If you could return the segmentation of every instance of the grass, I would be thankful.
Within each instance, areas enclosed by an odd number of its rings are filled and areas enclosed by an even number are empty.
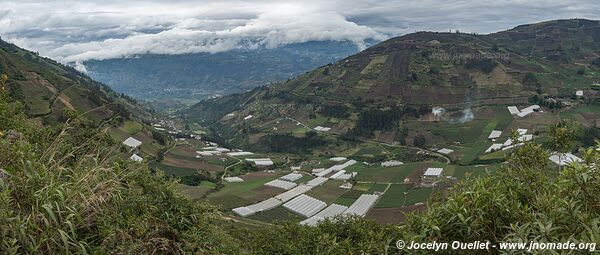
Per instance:
[[[363,147],[353,154],[356,156],[360,156],[373,157],[382,154],[383,150],[381,147],[377,146],[370,146],[366,147]]]
[[[472,166],[457,166],[452,176],[456,178],[461,180],[466,178],[466,176],[476,177],[481,175],[485,173],[486,169],[490,171],[491,172],[496,171],[499,167],[499,165],[493,165],[491,166],[478,166],[480,167]]]
[[[242,196],[242,195],[250,193],[254,189],[264,185],[265,183],[271,181],[277,177],[265,177],[267,178],[262,178],[250,180],[247,180],[243,182],[237,183],[224,183],[224,186],[218,191],[210,194],[209,197],[216,197],[228,195]]]
[[[500,150],[493,152],[483,155],[478,158],[481,160],[498,160],[505,159],[507,155],[506,151]]]
[[[341,197],[353,199],[358,199],[363,193],[362,191],[354,189],[351,189],[349,190],[343,194],[342,195]]]
[[[395,208],[414,205],[415,203],[419,203],[424,202],[432,195],[433,188],[417,188],[411,189],[408,185],[402,184],[392,184],[383,196],[375,206],[375,208]]]
[[[407,189],[407,185],[403,184],[392,184],[380,200],[376,205],[375,207],[378,208],[392,208],[401,207],[405,198],[404,191],[405,193]]]
[[[198,172],[194,169],[184,168],[173,166],[167,165],[154,161],[153,161],[148,164],[152,168],[158,169],[164,172],[165,175],[170,176],[182,177],[196,174]]]
[[[445,141],[450,142],[458,141],[464,144],[474,142],[478,140],[482,134],[484,129],[486,128],[489,123],[489,120],[475,120],[470,122],[462,124],[452,124],[445,122],[441,122],[435,123],[429,127],[418,127],[421,128],[425,128],[429,129],[435,135],[443,137]]]
[[[358,183],[353,186],[353,189],[359,190],[364,192],[365,191],[369,191],[371,187],[374,184],[368,183]]]
[[[122,127],[121,128],[125,130],[128,134],[133,135],[141,131],[143,127],[140,123],[132,121],[125,121],[122,125]]]
[[[179,188],[180,191],[189,196],[192,200],[196,200],[201,198],[209,191],[215,188],[217,184],[210,182],[206,181],[202,181],[200,185],[196,186],[181,185]]]
[[[386,189],[388,185],[386,184],[374,184],[370,186],[369,192],[373,192],[377,191],[382,192]]]
[[[490,147],[492,143],[486,140],[481,140],[467,145],[469,148],[465,153],[458,163],[462,165],[465,165],[472,164],[475,159],[485,152],[485,150]]]
[[[392,167],[382,167],[378,166],[359,168],[361,167],[354,168],[350,171],[355,171],[359,174],[354,178],[358,181],[371,182],[379,183],[396,182],[401,182],[414,171],[423,163],[422,162],[418,163],[409,163],[404,165]]]
[[[342,183],[338,181],[334,181],[330,180],[325,183],[321,186],[317,187],[306,193],[306,194],[329,204],[337,200],[346,190],[339,187]]]
[[[338,197],[340,198],[336,199],[334,203],[341,205],[348,206],[352,205],[356,199],[352,198],[342,197]]]
[[[415,203],[419,203],[424,202],[431,196],[433,189],[434,188],[420,188],[416,189],[412,189],[408,190],[408,194],[405,196],[404,205],[405,206],[414,205]]]
[[[256,220],[264,222],[274,223],[278,222],[291,221],[298,222],[304,219],[303,217],[292,212],[281,206],[262,212],[256,214],[248,217],[250,219]]]

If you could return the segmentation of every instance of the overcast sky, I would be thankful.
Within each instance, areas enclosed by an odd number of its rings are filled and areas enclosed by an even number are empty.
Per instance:
[[[350,40],[361,46],[364,40],[371,38],[379,40],[420,30],[445,31],[458,29],[466,32],[487,33],[508,29],[517,25],[554,19],[577,18],[600,19],[600,1],[592,0],[558,1],[540,0],[481,0],[477,1],[459,0],[434,1],[430,0],[405,1],[395,0],[335,0],[329,1],[291,0],[243,0],[171,0],[167,1],[117,0],[47,0],[43,1],[23,0],[0,0],[0,35],[3,39],[63,62],[69,62],[124,57],[143,53],[176,54],[202,52],[219,52],[238,48],[275,47],[284,44],[317,40]]]

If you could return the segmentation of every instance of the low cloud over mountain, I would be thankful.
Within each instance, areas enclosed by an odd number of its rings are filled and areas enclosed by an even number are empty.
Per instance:
[[[136,1],[84,1],[64,0],[26,1],[3,2],[0,6],[0,35],[5,39],[63,62],[78,62],[94,59],[110,59],[149,53],[160,54],[177,54],[207,52],[219,52],[242,48],[275,47],[286,44],[322,40],[351,41],[361,47],[367,39],[381,40],[391,36],[419,30],[432,30],[443,31],[454,29],[471,32],[486,33],[523,23],[556,18],[600,18],[600,3],[592,0],[572,1],[568,4],[557,1],[523,1],[519,0],[466,2],[457,0],[443,1],[401,1],[397,0],[381,1],[356,0],[332,1],[299,1],[289,0],[277,1],[239,0],[203,1],[180,0],[174,1],[145,1],[144,5]]]

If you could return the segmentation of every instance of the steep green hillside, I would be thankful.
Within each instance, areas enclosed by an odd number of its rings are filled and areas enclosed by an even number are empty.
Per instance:
[[[598,21],[582,20],[575,19],[554,21],[520,26],[507,31],[484,35],[455,33],[420,32],[390,39],[334,64],[324,66],[288,82],[258,89],[241,95],[234,95],[205,101],[196,105],[184,114],[188,120],[206,125],[220,119],[220,127],[229,130],[257,130],[257,126],[282,117],[291,117],[311,127],[318,125],[333,127],[332,133],[365,136],[372,136],[373,131],[389,129],[398,125],[388,125],[384,122],[396,123],[402,119],[423,117],[431,112],[431,107],[441,106],[451,111],[487,106],[519,105],[528,103],[532,97],[569,97],[578,89],[591,89],[594,82],[600,79],[600,25]],[[242,118],[252,114],[256,123]],[[227,116],[229,110],[235,114]],[[390,136],[402,135],[396,132]]]
[[[71,111],[83,115],[95,123],[99,124],[117,116],[127,119],[131,118],[131,112],[135,112],[137,116],[150,117],[145,110],[140,108],[136,103],[125,96],[118,95],[109,88],[95,81],[72,68],[60,64],[52,60],[41,57],[35,53],[27,51],[7,42],[0,40],[0,73],[8,75],[8,87],[11,97],[24,103],[28,117],[39,119],[44,123],[53,123],[65,119],[65,113]]]
[[[68,119],[76,118],[85,118],[94,126],[109,134],[117,142],[121,142],[131,136],[144,142],[141,148],[142,156],[157,156],[158,152],[168,146],[170,141],[166,134],[162,134],[149,126],[150,120],[157,118],[151,110],[142,106],[130,97],[122,94],[118,94],[105,85],[95,81],[74,69],[20,48],[12,44],[0,40],[0,74],[8,75],[7,90],[13,100],[21,102],[28,117],[34,120],[41,126],[59,126]],[[155,138],[159,138],[160,142]]]

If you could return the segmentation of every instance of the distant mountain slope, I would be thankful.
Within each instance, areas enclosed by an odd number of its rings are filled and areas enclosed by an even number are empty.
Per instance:
[[[186,99],[199,100],[213,96],[241,92],[276,81],[285,80],[325,64],[334,62],[358,51],[357,46],[350,42],[329,42],[311,42],[288,45],[272,49],[236,50],[212,54],[206,53],[175,55],[143,55],[129,58],[88,61],[84,63],[91,77],[109,85],[115,90],[138,98],[149,99]]]
[[[52,60],[39,56],[35,53],[27,51],[7,42],[0,40],[0,74],[5,74],[9,76],[8,85],[9,92],[12,98],[23,102],[27,113],[30,117],[39,119],[45,123],[60,122],[66,118],[66,114],[69,110],[83,115],[97,124],[116,116],[120,116],[128,119],[133,111],[139,117],[149,117],[146,111],[128,98],[117,94],[108,87],[71,68],[60,64]]]
[[[485,35],[454,33],[420,32],[390,39],[333,64],[324,66],[284,83],[266,87],[238,95],[204,101],[191,108],[185,115],[188,120],[209,124],[220,119],[214,117],[214,108],[222,114],[225,109],[238,111],[238,117],[221,119],[221,124],[232,127],[245,128],[244,121],[239,117],[249,114],[260,115],[262,123],[278,116],[291,116],[297,119],[307,120],[321,116],[324,109],[341,109],[349,122],[356,123],[353,113],[359,113],[369,108],[382,108],[394,106],[412,106],[414,111],[425,110],[429,107],[438,106],[454,109],[483,105],[500,105],[526,103],[532,95],[570,96],[577,88],[589,88],[594,81],[600,80],[600,25],[598,21],[574,19],[553,21],[521,26],[502,32]]]

